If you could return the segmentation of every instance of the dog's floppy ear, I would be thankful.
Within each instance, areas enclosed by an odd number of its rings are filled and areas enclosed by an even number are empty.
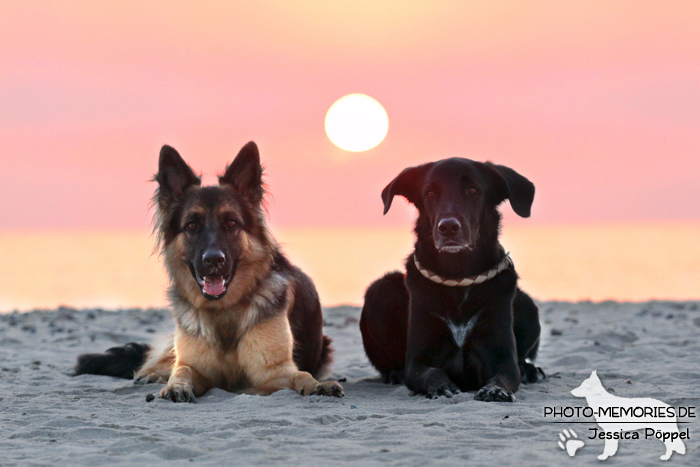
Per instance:
[[[263,168],[260,163],[259,151],[257,145],[251,141],[244,146],[230,165],[226,169],[224,175],[219,177],[219,181],[220,185],[230,185],[240,194],[247,196],[255,202],[260,202],[264,194],[262,179]]]
[[[194,172],[191,168],[182,158],[176,150],[168,145],[164,145],[161,149],[159,159],[159,169],[153,180],[158,181],[159,187],[156,196],[157,201],[160,206],[165,206],[171,202],[177,201],[189,187],[201,184],[201,180]]]
[[[405,169],[385,187],[381,194],[384,205],[384,215],[388,212],[391,206],[392,202],[394,196],[398,195],[402,196],[415,205],[420,201],[420,189],[426,170],[433,164],[431,163]]]
[[[514,212],[520,216],[525,218],[530,216],[532,204],[534,199],[535,187],[532,182],[509,167],[494,164],[487,162],[486,164],[493,172],[496,179],[497,187],[499,187],[499,202],[505,199],[509,199]]]

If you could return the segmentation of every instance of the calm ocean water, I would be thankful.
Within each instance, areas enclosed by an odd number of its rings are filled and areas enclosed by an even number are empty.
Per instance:
[[[539,300],[631,300],[668,299],[679,300],[700,299],[700,222],[636,225],[563,225],[503,228],[502,242],[514,261],[521,278],[521,286]],[[0,232],[0,312],[56,307],[60,305],[106,308],[164,306],[167,279],[157,254],[152,254],[153,243],[148,231],[126,232]],[[413,239],[408,229],[377,230],[359,229],[275,230],[276,237],[292,260],[314,279],[324,305],[361,304],[364,291],[368,284],[386,271],[402,268],[403,258],[410,252]]]

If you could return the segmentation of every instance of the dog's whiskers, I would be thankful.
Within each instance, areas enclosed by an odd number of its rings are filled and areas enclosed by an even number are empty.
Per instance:
[[[434,244],[434,238],[432,234],[432,233],[428,235],[428,237],[420,241],[419,242],[420,245],[423,246]]]

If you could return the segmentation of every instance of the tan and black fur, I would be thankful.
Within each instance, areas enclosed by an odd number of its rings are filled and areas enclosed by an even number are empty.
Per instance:
[[[169,298],[177,327],[171,343],[160,353],[138,343],[108,350],[106,354],[81,355],[75,374],[90,373],[125,377],[130,369],[137,383],[166,382],[159,396],[178,402],[191,402],[213,388],[256,394],[268,394],[283,389],[292,389],[302,394],[343,395],[342,387],[336,382],[319,382],[331,363],[330,339],[322,334],[322,317],[320,303],[312,280],[287,260],[266,227],[263,211],[264,186],[257,145],[250,141],[241,151],[219,179],[219,185],[202,187],[200,179],[173,148],[165,145],[160,152],[159,170],[154,179],[159,185],[154,197],[157,208],[155,226],[166,268],[171,280]]]

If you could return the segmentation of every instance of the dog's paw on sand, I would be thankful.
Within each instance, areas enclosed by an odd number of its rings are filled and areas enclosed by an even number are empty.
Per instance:
[[[134,384],[137,385],[154,384],[152,383],[164,384],[168,381],[160,375],[153,373],[142,375],[137,375],[134,380]]]
[[[332,381],[328,381],[319,383],[316,387],[307,392],[304,388],[300,393],[302,395],[308,394],[309,395],[324,395],[336,397],[344,397],[344,392],[342,387],[339,383]]]
[[[576,440],[577,436],[573,429],[570,430],[564,429],[562,433],[559,434],[560,441],[558,441],[558,446],[563,450],[567,452],[569,456],[573,457],[577,451],[579,449],[584,446],[585,443],[581,440],[577,439]]]
[[[521,381],[522,384],[529,384],[536,383],[546,378],[544,371],[540,368],[531,363],[527,362],[522,365],[520,365]]]
[[[475,400],[490,402],[494,401],[501,402],[515,402],[516,398],[513,393],[508,392],[504,389],[497,386],[485,386],[478,391],[475,397]]]
[[[175,402],[195,402],[194,389],[192,385],[183,383],[174,383],[163,388],[160,393],[160,397]]]
[[[442,382],[437,384],[433,387],[429,389],[425,396],[430,399],[436,399],[443,396],[450,398],[457,394],[460,394],[461,392],[458,386],[451,382]]]

